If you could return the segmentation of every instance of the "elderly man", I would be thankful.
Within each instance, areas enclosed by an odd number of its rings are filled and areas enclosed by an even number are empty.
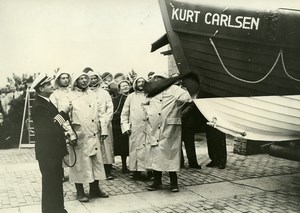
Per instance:
[[[172,192],[179,192],[177,174],[176,172],[180,170],[181,144],[181,107],[186,102],[190,102],[191,98],[187,91],[175,85],[172,85],[149,100],[148,105],[144,105],[148,118],[148,126],[146,130],[147,134],[146,155],[146,169],[153,169],[154,181],[147,189],[151,191],[161,188],[162,184],[161,180],[163,171],[168,171],[170,176],[171,188]],[[166,78],[166,75],[157,73],[153,75],[153,80],[158,82]]]
[[[32,110],[32,117],[35,129],[35,137],[36,141],[35,145],[36,157],[39,163],[39,167],[42,175],[42,213],[63,213],[68,212],[64,209],[63,188],[61,176],[62,164],[62,158],[67,154],[67,150],[65,140],[64,130],[62,126],[65,121],[69,119],[68,114],[70,109],[68,105],[59,111],[51,102],[49,98],[53,91],[53,87],[51,83],[52,78],[50,78],[45,75],[39,75],[32,84],[32,88],[34,88],[37,94]]]
[[[77,145],[75,147],[75,152],[70,152],[70,161],[73,162],[75,158],[75,153],[77,160],[75,166],[70,168],[70,182],[75,183],[77,194],[77,199],[82,202],[86,202],[90,200],[86,194],[85,194],[83,186],[84,183],[89,183],[90,197],[108,197],[108,195],[99,188],[99,179],[105,179],[105,173],[103,163],[103,157],[101,152],[100,141],[105,139],[107,136],[107,126],[104,121],[101,121],[100,114],[104,112],[104,107],[99,100],[95,92],[88,90],[89,82],[89,76],[83,72],[75,74],[72,78],[73,81],[72,86],[71,100],[72,108],[72,125],[78,137]]]
[[[133,87],[134,91],[133,93],[129,94],[124,104],[121,115],[121,125],[122,133],[129,136],[129,170],[133,171],[132,178],[137,179],[141,177],[141,172],[146,171],[145,162],[145,156],[146,136],[145,132],[146,122],[146,114],[144,109],[142,106],[146,101],[147,99],[144,92],[144,86],[146,82],[146,79],[142,77],[137,77],[133,83]],[[150,174],[148,171],[148,177]]]

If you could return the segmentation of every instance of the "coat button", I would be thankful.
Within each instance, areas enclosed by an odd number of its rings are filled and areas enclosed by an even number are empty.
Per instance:
[[[159,140],[156,141],[159,142]]]
[[[161,113],[158,113],[158,115],[161,115]]]
[[[162,102],[162,100],[159,101]]]
[[[98,148],[95,148],[95,150],[98,150]]]
[[[95,136],[96,136],[95,132],[94,135]]]
[[[92,121],[93,122],[94,122],[93,118]]]
[[[157,128],[160,129],[160,127]]]

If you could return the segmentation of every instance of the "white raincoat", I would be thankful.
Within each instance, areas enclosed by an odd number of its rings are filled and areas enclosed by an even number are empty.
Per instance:
[[[75,148],[77,160],[75,166],[70,168],[69,179],[70,177],[70,182],[77,183],[90,183],[97,180],[105,179],[105,173],[103,163],[103,157],[101,152],[100,141],[100,134],[107,135],[107,125],[100,125],[100,123],[104,124],[98,114],[104,113],[104,107],[98,99],[96,93],[90,90],[82,91],[74,86],[74,84],[79,77],[86,73],[81,73],[73,76],[74,81],[72,84],[73,87],[71,95],[72,111],[72,125],[76,133],[78,138],[77,145]],[[75,155],[72,151],[69,153],[70,157],[70,162],[74,162]]]
[[[58,111],[65,109],[63,108],[70,105],[71,93],[71,88],[69,87],[60,87],[58,81],[59,76],[63,74],[68,74],[69,76],[69,80],[71,81],[71,75],[65,72],[62,71],[58,72],[55,78],[54,85],[55,91],[51,94],[49,98],[53,104],[57,107]],[[77,139],[76,138],[76,134],[72,130],[69,122],[68,121],[63,124],[63,128],[66,130],[66,134],[69,135],[69,140],[67,140],[65,141],[68,142],[71,140]],[[66,160],[68,164],[69,164],[74,162],[69,162],[69,159],[67,155],[64,159],[64,163]],[[71,147],[67,146],[68,150],[69,153],[73,151]],[[67,164],[63,163],[63,166],[66,167],[66,165]]]
[[[113,105],[111,97],[107,91],[99,87],[95,87],[97,88],[89,88],[97,94],[97,97],[101,104],[104,108],[104,113],[100,114],[99,115],[101,119],[102,124],[100,125],[107,125],[107,129],[108,137],[103,141],[100,142],[104,145],[101,148],[103,159],[103,163],[106,164],[110,164],[114,163],[113,142],[112,129],[112,125],[111,123],[113,115]],[[97,75],[100,80],[101,78],[97,73],[93,72],[92,72],[87,73],[91,76],[92,75]]]
[[[129,171],[145,171],[145,157],[146,135],[145,131],[146,123],[146,116],[145,109],[141,106],[146,102],[147,98],[143,92],[136,91],[130,94],[129,94],[124,104],[121,115],[121,126],[122,134],[129,130],[132,132],[129,138]],[[137,77],[133,84],[133,88],[135,89],[135,85]]]
[[[68,74],[69,76],[70,81],[71,81],[71,77],[68,73],[60,71],[61,72],[58,72],[55,78],[54,84],[55,90],[51,95],[50,98],[51,102],[58,108],[58,111],[61,111],[65,106],[69,106],[70,100],[71,87],[60,87],[58,81],[58,77],[63,74]]]
[[[148,116],[147,136],[146,153],[146,168],[158,171],[170,171],[175,172],[180,170],[181,144],[181,108],[184,103],[192,100],[188,92],[175,85],[173,85],[149,100],[148,105],[144,105]]]

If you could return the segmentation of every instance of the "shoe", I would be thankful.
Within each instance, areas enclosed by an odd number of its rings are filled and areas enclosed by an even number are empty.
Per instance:
[[[131,172],[127,169],[129,168],[122,168],[122,173],[129,173]]]
[[[162,184],[161,183],[159,184],[154,183],[152,184],[148,186],[147,185],[147,190],[150,191],[154,191],[162,188]]]
[[[217,167],[219,165],[213,161],[212,161],[205,166],[207,167]]]
[[[146,180],[149,181],[154,181],[154,177],[152,172],[150,173],[151,172],[147,173],[147,177]]]
[[[89,200],[89,199],[85,194],[83,195],[77,195],[77,200],[81,202],[88,202]]]
[[[89,196],[92,198],[108,198],[109,196],[109,195],[101,190],[97,191],[99,192],[90,192]]]
[[[109,180],[113,180],[115,178],[111,175],[110,175],[105,179]]]
[[[179,192],[179,187],[177,186],[171,186],[171,192]]]
[[[135,171],[134,170],[132,177],[133,180],[141,180],[142,178],[141,172]]]
[[[197,169],[201,169],[202,167],[198,164],[189,166],[191,168]]]
[[[217,168],[221,169],[225,169],[226,166],[223,164],[221,164],[217,166],[219,167]]]

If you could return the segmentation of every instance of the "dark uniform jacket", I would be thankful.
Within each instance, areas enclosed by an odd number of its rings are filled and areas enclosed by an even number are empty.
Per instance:
[[[35,141],[36,139],[35,145],[36,159],[39,160],[55,158],[61,158],[67,154],[67,150],[66,146],[64,130],[59,123],[53,118],[59,114],[67,121],[68,116],[66,113],[62,112],[59,113],[57,108],[53,104],[49,102],[45,99],[37,95],[33,105],[32,112],[32,118],[34,123],[35,135]]]

